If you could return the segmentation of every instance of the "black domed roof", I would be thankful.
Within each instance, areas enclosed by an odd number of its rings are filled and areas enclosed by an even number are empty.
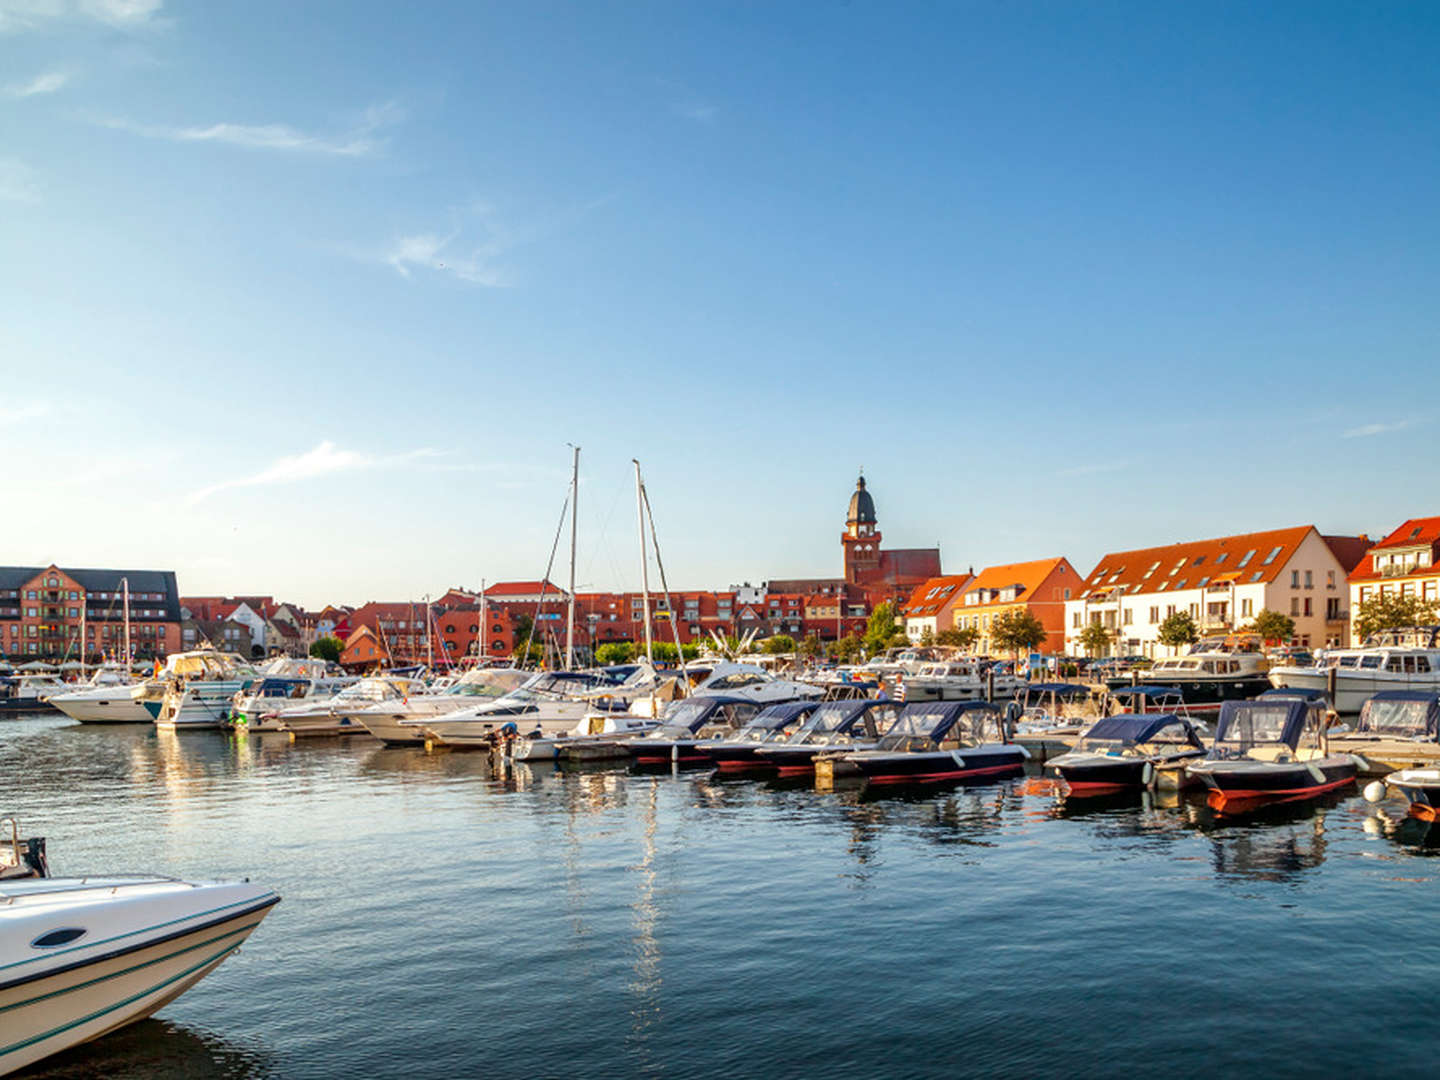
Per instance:
[[[857,481],[857,487],[850,500],[847,518],[847,524],[854,523],[861,523],[872,524],[876,523],[876,513],[873,499],[866,489],[866,484],[862,474]]]

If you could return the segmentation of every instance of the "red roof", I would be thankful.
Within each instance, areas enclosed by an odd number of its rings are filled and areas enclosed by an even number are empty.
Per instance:
[[[1018,595],[1015,601],[989,601],[995,603],[1012,603],[1038,600],[1037,592],[1046,579],[1058,569],[1063,567],[1073,574],[1073,569],[1064,556],[1012,564],[1004,564],[985,568],[971,580],[961,591],[966,596],[981,590],[1002,590],[1019,585]],[[1077,573],[1074,578],[1077,588],[1080,580]],[[988,601],[979,601],[975,606],[983,606]]]
[[[1233,575],[1237,583],[1271,582],[1276,578],[1314,527],[1308,525],[1106,554],[1084,584],[1084,590],[1076,596],[1092,595],[1096,591],[1122,590],[1133,593],[1195,588],[1202,579]]]
[[[1350,581],[1389,579],[1393,577],[1434,576],[1440,571],[1434,564],[1436,554],[1440,554],[1440,517],[1408,519],[1371,548],[1369,554],[1376,556],[1406,549],[1429,548],[1431,552],[1431,566],[1415,566],[1405,574],[1382,572],[1375,567],[1373,558],[1362,558],[1354,568],[1349,577]]]
[[[967,574],[933,577],[915,588],[901,610],[904,615],[911,617],[926,617],[936,615],[948,604],[952,603],[963,593],[965,585],[971,580],[971,575]]]
[[[502,598],[506,596],[525,595],[539,595],[543,591],[545,595],[560,595],[563,591],[557,586],[547,580],[502,582],[487,587],[484,591],[487,598]]]

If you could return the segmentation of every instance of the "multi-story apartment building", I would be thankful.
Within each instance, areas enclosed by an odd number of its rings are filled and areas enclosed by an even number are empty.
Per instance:
[[[1112,655],[1172,656],[1177,650],[1159,643],[1159,627],[1169,615],[1186,611],[1205,636],[1236,632],[1266,608],[1292,617],[1296,626],[1294,642],[1304,647],[1343,644],[1348,632],[1347,576],[1370,546],[1367,537],[1325,536],[1309,525],[1106,554],[1066,606],[1066,649],[1073,654],[1084,652],[1078,639],[1086,624],[1097,621],[1113,632]]]
[[[9,658],[60,660],[80,658],[82,621],[86,630],[84,652],[87,660],[122,654],[128,588],[131,652],[138,659],[161,657],[180,648],[181,612],[175,574],[171,571],[61,568],[53,564],[47,567],[0,567],[0,653]]]
[[[1080,588],[1082,580],[1065,557],[1055,558],[987,567],[973,577],[965,586],[953,615],[955,628],[973,628],[981,634],[976,649],[980,654],[989,654],[1001,651],[990,635],[995,617],[1012,610],[1028,610],[1046,627],[1047,639],[1039,651],[1058,654],[1065,645],[1065,604]]]
[[[1353,613],[1373,597],[1385,594],[1413,597],[1440,605],[1440,516],[1407,520],[1375,545],[1350,573],[1348,584],[1350,606]],[[1358,633],[1352,630],[1350,644],[1361,644]]]
[[[955,617],[963,598],[965,586],[969,584],[972,575],[966,574],[932,578],[916,588],[900,612],[906,633],[911,641],[919,642],[928,631],[932,637],[943,631],[955,628]]]

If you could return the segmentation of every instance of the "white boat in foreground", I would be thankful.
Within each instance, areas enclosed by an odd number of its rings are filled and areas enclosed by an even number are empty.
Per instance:
[[[254,884],[194,884],[166,878],[119,877],[115,878],[27,879],[0,882],[0,1074],[5,1074],[149,1016],[203,978],[244,942],[280,898],[273,891]]]
[[[1341,714],[1353,715],[1360,712],[1366,700],[1378,693],[1391,690],[1412,690],[1440,692],[1440,627],[1417,627],[1412,629],[1388,631],[1372,636],[1362,648],[1329,650],[1323,662],[1314,666],[1277,666],[1270,669],[1270,680],[1276,687],[1320,691],[1327,691],[1332,676],[1335,684],[1334,708]]]
[[[72,687],[49,698],[50,705],[81,723],[150,723],[154,717],[133,697],[132,691],[137,682],[125,666],[107,664],[98,669],[86,684]]]

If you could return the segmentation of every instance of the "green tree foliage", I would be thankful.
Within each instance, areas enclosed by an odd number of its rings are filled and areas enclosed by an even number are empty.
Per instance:
[[[1114,636],[1100,621],[1096,620],[1089,623],[1081,632],[1079,636],[1079,642],[1090,657],[1102,656],[1111,643]]]
[[[864,641],[860,635],[853,633],[838,640],[832,647],[832,654],[839,663],[854,663],[860,659],[864,646]]]
[[[309,647],[309,656],[329,662],[338,662],[340,656],[343,649],[343,644],[339,638],[328,635],[319,638]]]
[[[626,664],[634,660],[636,653],[636,648],[633,643],[626,641],[616,641],[600,644],[595,650],[595,659],[597,664],[604,666]]]
[[[971,627],[947,629],[936,635],[936,644],[964,649],[972,649],[980,639],[981,635],[978,629]]]
[[[1199,640],[1199,631],[1194,619],[1186,611],[1177,611],[1164,619],[1160,624],[1157,631],[1158,640],[1165,645],[1178,649]]]
[[[908,640],[897,625],[893,605],[889,602],[884,602],[874,608],[869,618],[864,638],[864,647],[870,655],[874,655],[895,644],[897,636],[901,639],[899,643],[904,645]]]
[[[927,626],[923,630],[919,639],[918,644],[923,647],[928,647],[935,644],[935,635],[932,629]]]
[[[1361,640],[1379,631],[1434,624],[1440,620],[1435,603],[1426,601],[1416,596],[1401,596],[1391,592],[1371,597],[1360,605],[1353,615],[1354,630]]]
[[[824,645],[818,634],[812,632],[799,642],[797,650],[801,655],[809,657],[818,657],[824,654]]]
[[[671,663],[677,662],[682,651],[684,657],[687,661],[695,659],[699,653],[699,645],[694,643],[684,643],[681,647],[681,652],[678,652],[674,643],[665,641],[653,641],[652,646],[652,652],[656,662]]]
[[[995,616],[991,621],[990,636],[997,648],[1015,655],[1035,650],[1045,643],[1048,637],[1048,632],[1041,621],[1026,608],[1012,608]]]
[[[1262,609],[1250,624],[1243,628],[1244,632],[1257,634],[1265,643],[1289,642],[1295,635],[1295,624],[1293,619],[1279,612],[1268,609]]]
[[[778,634],[764,640],[761,647],[763,652],[770,655],[790,654],[796,652],[797,646],[794,638],[784,634]]]

